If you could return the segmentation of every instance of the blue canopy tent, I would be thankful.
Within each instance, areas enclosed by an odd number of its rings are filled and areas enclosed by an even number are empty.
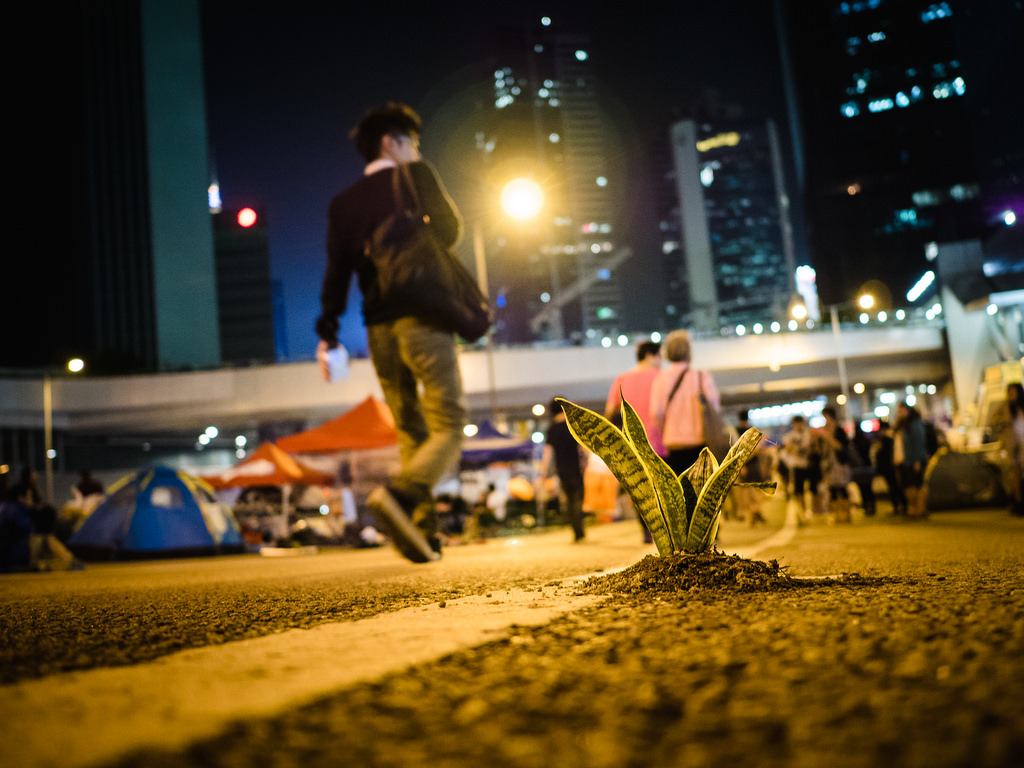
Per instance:
[[[166,467],[157,467],[126,476],[112,486],[106,500],[100,504],[69,539],[68,547],[82,559],[158,557],[214,554],[244,550],[239,528],[229,507],[216,501],[210,486],[197,477]]]
[[[488,421],[484,421],[479,425],[477,434],[464,441],[461,460],[463,466],[484,466],[495,462],[529,461],[534,457],[535,446],[531,440],[522,441],[501,433]]]

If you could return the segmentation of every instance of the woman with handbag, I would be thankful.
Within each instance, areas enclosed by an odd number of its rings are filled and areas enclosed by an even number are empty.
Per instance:
[[[346,309],[352,275],[356,274],[363,297],[363,317],[372,361],[386,402],[394,416],[399,442],[401,471],[367,498],[376,519],[387,530],[400,554],[415,562],[427,562],[441,557],[432,487],[459,458],[467,414],[453,330],[422,316],[409,302],[391,297],[386,290],[393,275],[380,273],[371,244],[389,222],[414,221],[421,230],[425,225],[442,248],[450,248],[458,239],[461,227],[460,216],[432,167],[423,162],[419,151],[420,117],[405,104],[390,103],[370,111],[352,133],[356,148],[366,162],[364,176],[332,199],[328,217],[326,269],[321,294],[322,311],[315,328],[320,338],[317,354],[323,376],[329,381],[328,350],[337,346],[338,318]],[[401,249],[397,231],[391,246]]]
[[[691,368],[691,343],[688,331],[678,330],[666,336],[664,347],[669,366],[660,371],[651,388],[650,413],[655,424],[661,429],[663,441],[668,451],[666,461],[676,474],[680,474],[696,462],[703,448],[709,445],[705,428],[706,409],[711,409],[716,416],[720,407],[720,397],[710,372]]]

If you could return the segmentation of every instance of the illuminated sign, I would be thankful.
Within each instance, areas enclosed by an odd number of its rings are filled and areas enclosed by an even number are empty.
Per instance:
[[[704,152],[717,148],[725,146],[737,146],[741,139],[740,134],[736,132],[724,133],[697,142],[697,151]]]

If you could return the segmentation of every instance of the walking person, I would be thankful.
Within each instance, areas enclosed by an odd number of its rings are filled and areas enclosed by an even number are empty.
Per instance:
[[[606,402],[605,417],[621,426],[621,404],[624,399],[633,407],[644,426],[648,440],[656,453],[664,459],[667,455],[660,428],[651,415],[650,409],[652,385],[662,367],[661,344],[653,341],[647,341],[637,344],[636,355],[637,363],[635,367],[617,376],[610,389]],[[653,539],[641,516],[637,515],[643,530],[644,543],[652,543]],[[629,494],[619,493],[623,503],[631,503]]]
[[[789,471],[789,482],[787,486],[791,498],[795,498],[799,505],[802,518],[808,518],[808,507],[806,499],[806,485],[812,482],[812,493],[816,492],[813,483],[813,473],[810,465],[811,459],[811,442],[812,436],[804,416],[797,414],[792,417],[789,430],[782,438],[781,460]]]
[[[466,412],[454,333],[431,326],[429,319],[413,316],[408,307],[389,302],[381,296],[376,269],[364,250],[374,230],[395,212],[394,174],[407,165],[422,209],[440,242],[451,247],[461,234],[460,216],[433,168],[421,159],[418,143],[422,125],[419,117],[407,104],[389,103],[368,112],[351,134],[356,148],[366,164],[363,177],[336,196],[330,203],[327,234],[327,262],[321,293],[322,311],[315,328],[320,340],[316,355],[324,378],[329,380],[328,351],[336,346],[340,315],[345,312],[352,274],[356,274],[363,299],[363,314],[371,358],[386,401],[393,415],[399,439],[400,471],[384,485],[374,490],[367,501],[400,553],[416,563],[440,559],[440,550],[433,487],[460,456]],[[403,205],[414,208],[409,191],[402,188]]]
[[[821,411],[826,421],[822,433],[823,456],[822,460],[823,474],[827,482],[829,497],[827,501],[835,523],[849,523],[851,519],[848,487],[852,479],[852,470],[849,452],[849,439],[841,425],[837,422],[835,408],[827,407]]]
[[[927,501],[924,487],[924,472],[927,459],[926,433],[924,424],[918,411],[904,400],[898,407],[898,415],[894,439],[894,460],[906,506],[906,513],[909,518],[921,519],[927,516]]]
[[[1006,484],[1012,505],[1010,511],[1015,516],[1024,516],[1024,387],[1019,383],[1012,383],[1007,386],[1005,403],[1001,408],[995,419],[996,439],[1001,442],[1008,460],[1006,478]]]
[[[548,408],[553,420],[547,432],[541,463],[542,471],[542,480],[547,480],[551,475],[553,470],[558,481],[565,506],[565,516],[573,531],[575,541],[580,542],[585,538],[583,505],[584,495],[584,470],[590,454],[571,434],[563,411],[557,400],[553,400]]]
[[[898,516],[906,513],[906,500],[904,496],[897,476],[894,459],[895,441],[892,430],[888,422],[883,420],[880,424],[878,434],[878,448],[874,456],[874,463],[877,474],[884,479],[888,492],[888,496],[893,508],[893,515]]]
[[[667,452],[666,461],[678,476],[696,462],[707,443],[703,428],[702,397],[717,411],[720,407],[720,396],[710,372],[692,368],[691,362],[691,341],[688,331],[678,330],[669,334],[665,342],[665,355],[670,365],[658,373],[651,387],[650,414],[653,421],[660,429]]]

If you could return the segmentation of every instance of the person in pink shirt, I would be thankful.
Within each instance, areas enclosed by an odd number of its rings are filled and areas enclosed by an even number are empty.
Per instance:
[[[688,332],[681,330],[669,333],[665,343],[666,357],[670,365],[658,373],[651,388],[650,415],[656,425],[661,427],[663,441],[668,450],[666,462],[679,475],[696,462],[706,442],[704,435],[701,402],[702,397],[717,411],[720,407],[720,397],[711,373],[691,367],[691,341]]]
[[[667,451],[663,443],[660,429],[650,417],[650,398],[651,386],[661,367],[661,346],[659,342],[648,341],[639,343],[636,351],[637,365],[628,371],[619,375],[612,384],[606,403],[605,417],[621,427],[621,403],[624,398],[634,409],[644,425],[649,442],[657,454],[663,458],[667,456]],[[641,519],[645,542],[650,543],[654,540]],[[620,493],[620,502],[629,504],[629,495]]]
[[[660,429],[650,417],[650,394],[652,385],[661,368],[661,344],[653,341],[646,341],[638,344],[636,352],[637,366],[617,376],[610,389],[606,403],[605,417],[621,426],[621,403],[624,398],[634,409],[644,425],[650,444],[658,455],[664,458],[667,454],[662,438]]]

